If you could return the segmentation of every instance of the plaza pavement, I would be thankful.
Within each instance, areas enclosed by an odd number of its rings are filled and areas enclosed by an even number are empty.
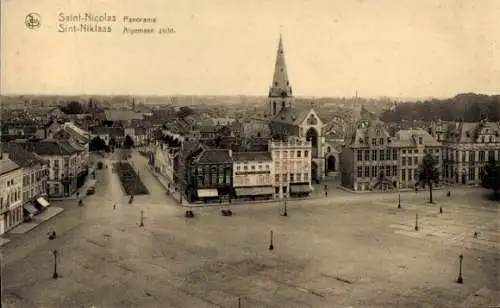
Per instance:
[[[472,237],[473,230],[481,230],[478,240],[498,243],[498,206],[481,199],[481,190],[458,191],[450,200],[444,196],[445,192],[436,193],[436,199],[444,208],[444,214],[438,214],[439,205],[426,205],[428,194],[402,194],[403,209],[397,209],[397,194],[345,195],[332,190],[328,198],[288,202],[288,217],[278,216],[282,203],[243,204],[233,206],[233,217],[220,217],[217,207],[195,208],[195,219],[185,220],[182,209],[171,199],[165,196],[163,189],[149,172],[141,172],[140,176],[151,195],[137,196],[133,204],[128,204],[116,175],[109,168],[99,171],[96,195],[87,198],[84,207],[68,204],[67,209],[51,223],[58,229],[58,239],[48,242],[45,230],[35,229],[3,247],[6,266],[6,307],[159,307],[237,307],[238,296],[243,307],[465,307],[472,304],[490,305],[499,304],[499,251],[494,247],[476,249],[487,245],[480,241],[457,244],[447,239],[461,236]],[[54,247],[61,253],[58,266],[61,279],[52,280],[53,257],[50,252]],[[458,273],[458,256],[462,252],[464,256],[463,270],[464,284],[455,283]],[[418,236],[409,236],[417,211],[421,222]],[[268,251],[270,230],[274,232],[274,251]],[[134,157],[136,168],[145,168],[144,161]],[[144,228],[139,228],[140,210],[144,211]]]

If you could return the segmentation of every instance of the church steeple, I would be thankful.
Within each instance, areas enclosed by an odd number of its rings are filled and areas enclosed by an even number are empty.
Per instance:
[[[269,91],[269,115],[272,116],[276,115],[282,109],[286,107],[291,107],[291,99],[293,96],[292,89],[288,78],[288,74],[285,59],[282,36],[280,35],[277,53],[272,84]]]

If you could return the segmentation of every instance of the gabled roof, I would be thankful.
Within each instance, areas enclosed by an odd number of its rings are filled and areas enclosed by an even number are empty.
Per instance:
[[[489,134],[495,136],[498,141],[500,137],[500,123],[496,122],[481,121],[479,122],[459,122],[453,123],[448,125],[447,140],[448,142],[465,143],[474,143],[478,142],[482,134],[485,135]],[[498,133],[499,137],[496,137]]]
[[[229,151],[224,149],[206,149],[199,154],[198,154],[194,161],[195,163],[204,164],[210,164],[227,163],[232,161],[232,160],[229,154]]]
[[[18,144],[13,142],[11,142],[2,144],[4,151],[9,154],[9,158],[17,164],[22,167],[30,167],[37,164],[44,164],[49,163],[35,153],[27,151],[23,147]]]
[[[47,140],[16,140],[15,142],[22,146],[26,150],[37,154],[41,156],[55,156],[62,155],[60,156],[76,154],[78,151],[66,140],[45,139]]]
[[[290,107],[286,107],[281,109],[279,113],[274,116],[271,121],[273,122],[287,124],[295,125],[299,125],[302,124],[312,109],[304,110],[295,109]]]
[[[141,120],[144,118],[142,114],[131,111],[125,110],[104,110],[104,116],[106,121],[127,121],[136,119]]]
[[[419,137],[421,137],[423,142],[422,142],[424,146],[439,146],[442,144],[435,140],[429,133],[422,129],[413,129],[411,130],[399,130],[395,135],[394,143],[400,146],[408,146],[410,147],[417,146],[419,141]]]
[[[12,160],[9,158],[3,158],[1,159],[0,160],[0,175],[2,175],[13,171],[22,168]]]

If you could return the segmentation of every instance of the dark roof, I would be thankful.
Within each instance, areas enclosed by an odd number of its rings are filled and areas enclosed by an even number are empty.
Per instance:
[[[123,128],[119,127],[108,127],[108,133],[110,137],[124,137],[125,135],[125,130]]]
[[[22,167],[30,167],[36,164],[44,164],[48,162],[43,159],[35,153],[25,150],[22,146],[14,142],[10,142],[3,144],[4,151],[9,154],[9,158],[17,164]]]
[[[60,140],[48,139],[44,140],[19,140],[15,142],[21,146],[28,151],[33,152],[41,156],[70,155],[74,154],[78,152],[67,140]]]
[[[286,108],[281,109],[279,113],[275,115],[272,119],[273,122],[277,122],[286,124],[299,125],[303,122],[311,110],[312,109],[306,110],[301,110],[289,107],[284,107]]]
[[[271,154],[268,152],[233,152],[232,156],[233,160],[238,162],[243,161],[268,161],[272,160]]]
[[[215,149],[206,149],[199,154],[195,160],[196,163],[205,164],[211,164],[224,163],[231,162],[232,160],[229,154],[229,150]]]

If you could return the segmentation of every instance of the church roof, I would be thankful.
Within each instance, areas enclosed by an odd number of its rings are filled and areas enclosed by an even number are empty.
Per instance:
[[[300,110],[298,109],[294,109],[290,107],[286,107],[281,109],[279,113],[275,115],[271,121],[286,124],[298,125],[302,124],[311,110],[311,109]]]
[[[274,72],[272,85],[271,85],[269,93],[269,97],[292,97],[292,89],[289,82],[286,64],[285,59],[284,51],[281,34],[280,36],[279,43],[277,53]]]

